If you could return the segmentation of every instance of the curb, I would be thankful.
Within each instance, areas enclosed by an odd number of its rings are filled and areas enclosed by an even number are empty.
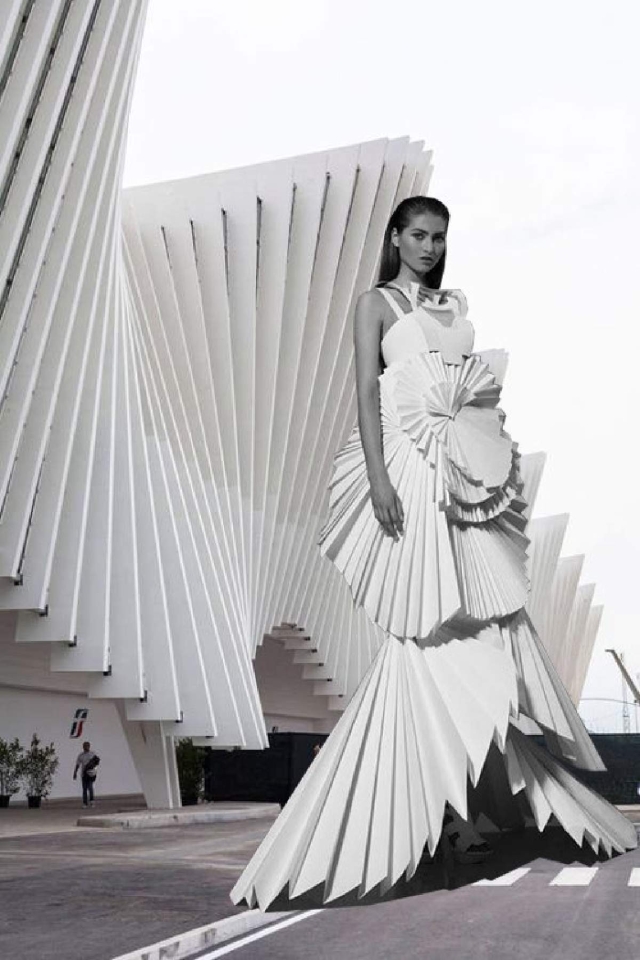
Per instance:
[[[77,826],[99,828],[144,829],[194,824],[237,822],[256,819],[275,819],[280,812],[280,804],[256,804],[252,807],[245,806],[197,810],[184,809],[160,811],[149,811],[114,814],[80,816],[77,821]]]
[[[112,960],[185,960],[190,956],[209,947],[218,945],[241,936],[246,933],[271,924],[279,920],[292,916],[300,911],[264,913],[258,910],[249,910],[220,920],[208,925],[193,929],[160,942],[117,957]]]

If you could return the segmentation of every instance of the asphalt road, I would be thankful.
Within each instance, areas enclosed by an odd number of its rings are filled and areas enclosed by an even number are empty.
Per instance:
[[[498,850],[489,873],[499,878],[502,866],[510,868],[512,884],[474,885],[473,877],[482,872],[481,868],[463,868],[454,882],[460,886],[409,895],[372,906],[326,909],[284,927],[276,923],[271,931],[259,931],[254,940],[238,939],[232,952],[223,952],[233,960],[369,960],[566,960],[637,960],[640,956],[640,886],[629,886],[629,881],[640,883],[640,850],[602,863],[588,854],[581,854],[556,831],[550,831],[540,848],[538,837],[510,838],[511,851]],[[214,949],[201,954],[201,960],[213,960],[222,953]],[[536,852],[550,855],[530,858]],[[432,886],[437,887],[437,878],[432,877]],[[425,888],[431,885],[423,878]]]
[[[105,960],[242,911],[229,900],[229,891],[273,820],[257,820],[234,823],[186,826],[134,831],[78,829],[74,832],[0,839],[0,960]]]
[[[275,928],[202,953],[202,957],[231,956],[233,960],[299,960],[310,957],[314,960],[425,960],[640,960],[640,886],[629,886],[632,877],[640,884],[640,851],[600,863],[589,851],[581,851],[557,828],[539,836],[535,830],[494,839],[495,853],[487,864],[457,868],[448,878],[440,863],[424,865],[406,888],[397,888],[386,902],[365,906],[334,906],[282,928],[274,917]],[[257,821],[142,830],[90,830],[0,839],[0,959],[5,960],[107,960],[242,911],[229,901],[229,891],[272,821]],[[582,869],[571,877],[590,881],[584,886],[551,885],[566,866]],[[480,878],[497,879],[509,873],[514,882],[509,885],[474,886]],[[322,905],[312,894],[294,905],[303,911]],[[291,909],[291,903],[274,903],[273,909]]]

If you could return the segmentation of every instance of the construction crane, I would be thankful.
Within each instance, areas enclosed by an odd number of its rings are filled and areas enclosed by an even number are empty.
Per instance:
[[[609,648],[605,651],[611,653],[615,661],[621,672],[623,679],[623,733],[630,733],[631,729],[628,704],[626,701],[626,694],[625,681],[632,693],[636,707],[640,706],[640,690],[628,671],[624,662],[624,654],[618,654],[614,649]]]

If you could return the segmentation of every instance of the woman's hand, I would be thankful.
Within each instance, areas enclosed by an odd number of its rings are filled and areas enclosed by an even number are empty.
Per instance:
[[[386,474],[370,481],[371,500],[375,517],[381,525],[385,534],[397,541],[399,537],[403,532],[404,515],[401,500]]]

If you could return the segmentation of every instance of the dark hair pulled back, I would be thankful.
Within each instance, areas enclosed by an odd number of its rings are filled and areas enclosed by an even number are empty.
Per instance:
[[[397,277],[400,267],[400,257],[398,249],[392,242],[391,238],[394,228],[400,233],[409,226],[413,218],[424,213],[428,213],[442,217],[448,226],[450,215],[448,208],[437,198],[418,195],[403,200],[395,209],[389,221],[385,231],[377,286],[383,285]],[[438,263],[425,275],[425,283],[429,288],[440,289],[446,263],[446,248]]]

